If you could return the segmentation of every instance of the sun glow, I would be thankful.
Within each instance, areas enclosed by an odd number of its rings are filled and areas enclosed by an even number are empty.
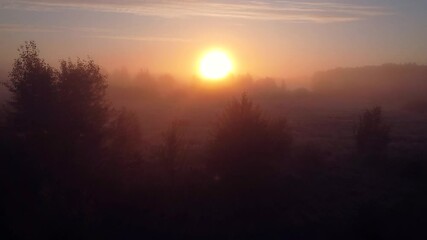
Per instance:
[[[233,65],[231,60],[229,56],[223,51],[219,50],[213,50],[204,55],[200,63],[200,73],[203,78],[210,80],[217,80],[222,79],[229,75],[233,69]]]

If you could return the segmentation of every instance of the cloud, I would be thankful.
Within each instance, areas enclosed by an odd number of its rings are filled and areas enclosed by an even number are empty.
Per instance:
[[[245,19],[269,21],[310,22],[322,23],[343,22],[361,20],[371,17],[391,14],[390,10],[378,6],[325,2],[290,1],[272,0],[260,0],[256,1],[232,0],[156,0],[89,0],[85,1],[81,0],[10,0],[0,5],[0,8],[19,9],[39,11],[78,10],[130,14],[171,18],[211,17],[220,18]]]
[[[0,24],[0,32],[13,32],[36,33],[49,33],[68,32],[72,32],[87,33],[86,37],[107,39],[116,40],[138,41],[151,42],[180,42],[184,43],[193,41],[191,39],[179,38],[172,37],[152,36],[131,36],[113,34],[115,33],[112,30],[108,29],[97,28],[75,27],[59,27],[55,26],[47,27],[42,27],[33,25],[15,24]]]
[[[50,28],[41,27],[37,27],[25,25],[17,24],[0,24],[0,32],[46,32],[58,32],[58,30]]]
[[[95,33],[107,33],[112,31],[108,29],[98,28],[76,27],[69,27],[47,26],[38,26],[34,25],[16,24],[0,24],[0,32],[38,32],[47,33],[68,32],[74,32]]]
[[[99,38],[105,39],[120,40],[136,41],[153,42],[189,42],[193,41],[191,39],[177,38],[167,37],[147,36],[117,36],[103,35],[99,35],[94,37]]]

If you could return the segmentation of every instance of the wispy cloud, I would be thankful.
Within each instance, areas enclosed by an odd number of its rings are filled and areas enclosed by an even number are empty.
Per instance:
[[[97,28],[77,27],[73,27],[43,26],[45,27],[40,26],[19,24],[0,24],[0,32],[11,32],[34,33],[50,33],[67,32],[71,32],[86,33],[85,37],[94,38],[108,39],[115,40],[140,41],[149,42],[180,42],[184,43],[193,41],[191,39],[179,38],[174,37],[156,36],[133,36],[121,35],[115,34],[112,30],[108,29]]]
[[[43,33],[50,32],[58,32],[58,30],[50,28],[42,27],[37,27],[25,25],[17,24],[0,24],[0,32],[45,32]]]
[[[77,27],[70,27],[48,26],[38,26],[34,25],[18,24],[0,24],[0,32],[35,32],[48,33],[69,32],[78,32],[98,34],[103,33],[108,33],[112,31],[108,29],[99,28]]]
[[[255,1],[231,0],[156,0],[107,0],[103,1],[99,0],[35,0],[31,1],[27,0],[15,0],[13,1],[7,1],[0,5],[0,8],[9,8],[39,11],[78,10],[131,14],[169,18],[208,17],[244,19],[272,21],[310,22],[324,23],[354,21],[376,16],[391,14],[390,10],[379,6],[337,3],[329,2],[288,1],[274,0],[259,0]]]
[[[169,37],[145,36],[119,36],[103,35],[93,36],[96,38],[108,39],[117,40],[139,41],[148,42],[189,42],[193,41],[191,39],[177,38]]]

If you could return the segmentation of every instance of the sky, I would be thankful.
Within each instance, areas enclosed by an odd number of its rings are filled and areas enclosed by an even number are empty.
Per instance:
[[[131,73],[143,69],[156,73],[166,73],[187,78],[196,74],[199,60],[206,51],[215,48],[223,49],[232,57],[235,66],[234,73],[287,78],[310,76],[313,72],[339,67],[350,67],[388,63],[410,63],[427,64],[427,0],[333,0],[327,1],[313,0],[307,1],[253,0],[85,0],[0,0],[0,68],[9,69],[17,53],[17,48],[27,40],[35,40],[41,52],[41,56],[54,66],[61,59],[90,57],[107,70],[127,68]]]

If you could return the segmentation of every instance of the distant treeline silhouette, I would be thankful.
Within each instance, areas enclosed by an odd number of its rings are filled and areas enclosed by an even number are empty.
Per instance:
[[[226,104],[210,126],[210,134],[206,142],[197,144],[195,149],[186,131],[187,122],[182,120],[172,121],[160,135],[158,145],[143,137],[144,120],[133,111],[113,107],[107,98],[107,78],[93,60],[62,60],[58,69],[53,68],[42,59],[34,42],[26,42],[20,49],[6,84],[11,96],[3,109],[0,133],[2,203],[1,207],[2,235],[12,239],[42,238],[55,239],[124,239],[133,238],[156,239],[362,239],[414,239],[426,237],[423,220],[427,213],[425,203],[427,199],[426,150],[393,152],[393,128],[381,107],[372,107],[353,119],[354,131],[349,130],[353,145],[343,153],[335,146],[326,150],[320,142],[306,142],[298,139],[291,121],[267,114],[252,99],[248,93],[240,94]],[[285,91],[265,91],[262,100],[274,103],[278,100],[305,101],[310,93],[303,90],[295,91],[293,98],[281,98]],[[280,88],[270,80],[265,80],[266,89]],[[224,98],[219,90],[217,94],[204,98]],[[337,134],[340,128],[330,128],[329,135]]]
[[[316,73],[313,78],[313,91],[326,95],[337,96],[341,98],[356,99],[386,104],[387,103],[397,104],[401,106],[408,102],[415,101],[427,101],[425,90],[427,87],[427,66],[412,64],[387,64],[380,66],[372,66],[353,68],[342,68]]]

